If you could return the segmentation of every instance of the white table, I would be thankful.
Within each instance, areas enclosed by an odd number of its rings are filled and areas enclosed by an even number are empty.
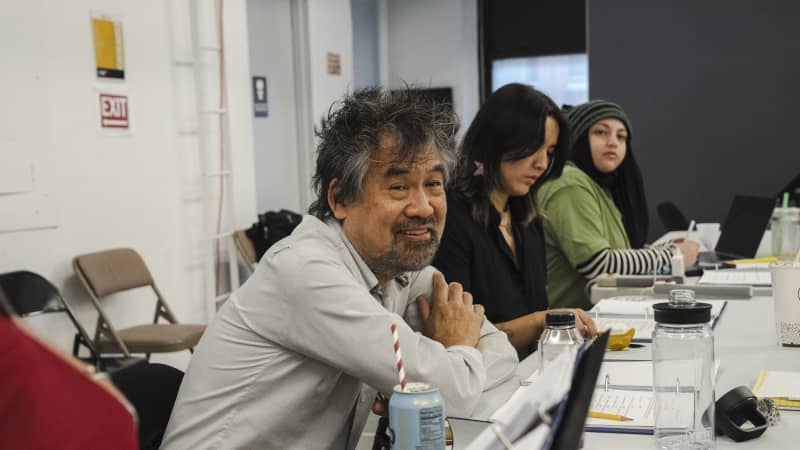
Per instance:
[[[687,238],[699,242],[698,236],[699,235],[697,231],[688,232],[688,237],[686,231],[671,231],[666,233],[653,242],[655,244],[680,238]],[[756,257],[763,257],[772,256],[772,239],[770,230],[765,230],[756,252]],[[700,249],[702,251],[712,250],[714,247],[708,248],[702,245]],[[712,242],[716,245],[716,239]],[[716,238],[720,238],[717,234]]]
[[[760,297],[749,300],[730,300],[715,329],[715,356],[721,363],[716,386],[717,398],[732,388],[742,385],[752,387],[760,370],[764,369],[777,370],[800,371],[800,349],[783,348],[776,345],[773,305],[771,298]],[[736,443],[726,437],[718,437],[717,448],[746,449],[777,449],[800,448],[800,411],[781,411],[781,422],[759,438],[743,443]],[[520,380],[525,378],[538,366],[537,359],[538,355],[534,353],[521,363],[515,378],[492,390],[485,392],[475,417],[487,419],[496,408],[504,403],[517,388]],[[584,449],[657,449],[653,436],[597,433],[585,433]]]
[[[597,284],[593,284],[590,289],[590,300],[593,305],[602,299],[614,296],[631,295],[653,295],[653,289],[652,284],[640,287],[617,287],[601,286]],[[755,256],[759,258],[771,256],[771,232],[766,230],[762,238]],[[687,233],[684,231],[671,231],[666,233],[654,242],[656,244],[677,239],[686,237]],[[767,296],[771,295],[771,287],[761,287],[757,286],[752,288],[754,297],[760,295]],[[697,232],[694,231],[688,234],[688,238],[692,240],[697,240]],[[685,280],[687,284],[692,284],[696,283],[698,279],[690,279]],[[710,250],[701,246],[701,251]]]

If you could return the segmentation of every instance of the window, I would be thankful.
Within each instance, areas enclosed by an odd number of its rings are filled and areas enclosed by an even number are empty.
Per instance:
[[[491,92],[508,83],[515,82],[528,84],[550,96],[556,104],[560,106],[564,104],[575,105],[588,101],[588,59],[585,53],[575,54],[502,59],[492,61]]]

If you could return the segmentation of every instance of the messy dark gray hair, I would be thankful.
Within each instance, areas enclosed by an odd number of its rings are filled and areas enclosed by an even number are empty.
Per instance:
[[[333,197],[336,204],[357,201],[360,197],[370,161],[378,151],[381,137],[389,136],[394,138],[396,145],[396,161],[411,162],[418,154],[429,151],[430,145],[438,151],[438,156],[444,168],[445,184],[449,179],[458,159],[455,141],[455,135],[459,126],[458,119],[449,104],[438,103],[412,86],[397,90],[386,90],[376,87],[364,88],[346,96],[342,101],[334,103],[314,134],[320,139],[317,149],[316,170],[312,181],[317,197],[310,207],[309,212],[322,220],[333,215],[328,199],[328,190],[332,180],[338,179],[338,189]]]

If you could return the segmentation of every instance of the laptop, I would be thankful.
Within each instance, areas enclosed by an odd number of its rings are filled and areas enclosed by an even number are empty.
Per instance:
[[[702,252],[698,255],[698,266],[710,266],[730,259],[754,258],[764,233],[770,220],[775,204],[775,200],[770,198],[736,195],[731,205],[726,218],[721,228],[720,236],[714,251]]]

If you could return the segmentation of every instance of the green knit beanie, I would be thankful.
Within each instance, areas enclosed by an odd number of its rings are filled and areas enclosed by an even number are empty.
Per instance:
[[[618,104],[604,100],[593,100],[577,106],[569,108],[564,108],[563,112],[570,127],[570,132],[573,143],[577,142],[580,137],[594,124],[601,120],[608,118],[615,118],[621,120],[627,128],[629,141],[631,139],[632,129],[626,114]]]

